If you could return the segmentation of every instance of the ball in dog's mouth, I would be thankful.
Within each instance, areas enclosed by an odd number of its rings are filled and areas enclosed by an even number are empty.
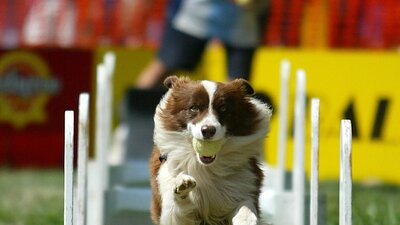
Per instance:
[[[224,140],[202,140],[194,138],[192,140],[193,147],[194,149],[198,154],[199,159],[202,163],[207,164],[211,164],[215,160],[217,153],[221,150],[223,143],[224,145]]]

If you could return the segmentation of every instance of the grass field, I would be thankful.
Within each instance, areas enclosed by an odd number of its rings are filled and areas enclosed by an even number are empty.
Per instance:
[[[63,224],[63,172],[60,170],[42,170],[38,171],[34,170],[20,170],[0,169],[0,225],[59,225]]]
[[[12,170],[4,168],[0,170],[0,225],[59,225],[63,224],[63,172],[60,170]],[[367,186],[359,184],[353,184],[353,225],[400,225],[400,186],[383,185]],[[327,225],[338,225],[338,182],[322,182],[320,191],[326,193],[328,209],[328,218]]]

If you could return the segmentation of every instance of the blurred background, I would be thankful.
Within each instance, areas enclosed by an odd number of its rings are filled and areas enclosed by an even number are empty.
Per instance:
[[[23,224],[61,224],[63,219],[63,182],[64,110],[69,109],[77,110],[79,93],[84,92],[95,93],[95,67],[102,59],[105,52],[110,50],[116,53],[117,58],[114,81],[114,128],[121,124],[120,109],[126,93],[134,87],[138,76],[155,55],[163,34],[169,0],[1,0],[0,5],[0,220],[0,225]],[[279,111],[279,67],[282,59],[290,59],[294,71],[300,67],[307,71],[307,96],[321,98],[321,134],[320,175],[323,191],[327,193],[328,207],[328,224],[338,224],[338,218],[339,132],[340,118],[352,119],[353,133],[354,224],[400,224],[400,4],[398,0],[270,0],[262,16],[261,39],[253,60],[250,81],[257,91],[267,97],[275,112]],[[226,52],[219,40],[215,39],[209,43],[198,67],[193,71],[179,71],[178,75],[187,75],[197,79],[211,79],[221,81],[227,80]],[[276,165],[277,133],[277,116],[273,116],[271,123],[271,132],[267,138],[265,156],[266,161],[272,165]],[[306,157],[307,173],[309,169],[309,128],[307,124],[307,153]],[[290,98],[294,97],[295,78],[292,71]],[[291,168],[292,155],[289,151],[287,168]],[[289,136],[288,149],[292,149],[292,132]],[[293,107],[288,111],[293,118]],[[288,122],[293,127],[293,119]],[[92,146],[91,155],[95,154]]]

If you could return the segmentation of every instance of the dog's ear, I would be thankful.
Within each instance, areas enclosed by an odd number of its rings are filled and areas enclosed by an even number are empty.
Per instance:
[[[177,80],[179,80],[179,79],[176,75],[173,75],[169,76],[165,79],[163,83],[166,87],[170,89]]]
[[[253,96],[255,93],[254,89],[252,87],[249,82],[244,79],[243,79],[239,78],[241,79],[236,79],[232,81],[233,84],[238,86],[241,90],[246,96]]]

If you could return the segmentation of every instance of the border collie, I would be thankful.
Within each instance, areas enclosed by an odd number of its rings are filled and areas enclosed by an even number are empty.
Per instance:
[[[154,146],[150,162],[152,194],[151,212],[153,223],[163,225],[259,225],[264,223],[260,220],[259,196],[263,178],[263,172],[260,168],[261,157],[264,145],[264,140],[269,128],[269,122],[271,114],[270,107],[253,97],[254,91],[248,82],[242,79],[238,79],[228,82],[196,81],[183,77],[171,76],[165,79],[164,85],[169,89],[157,106],[154,118],[155,125],[154,136]],[[222,146],[216,155],[202,155],[195,151],[192,142],[193,138],[205,141],[223,141]]]

